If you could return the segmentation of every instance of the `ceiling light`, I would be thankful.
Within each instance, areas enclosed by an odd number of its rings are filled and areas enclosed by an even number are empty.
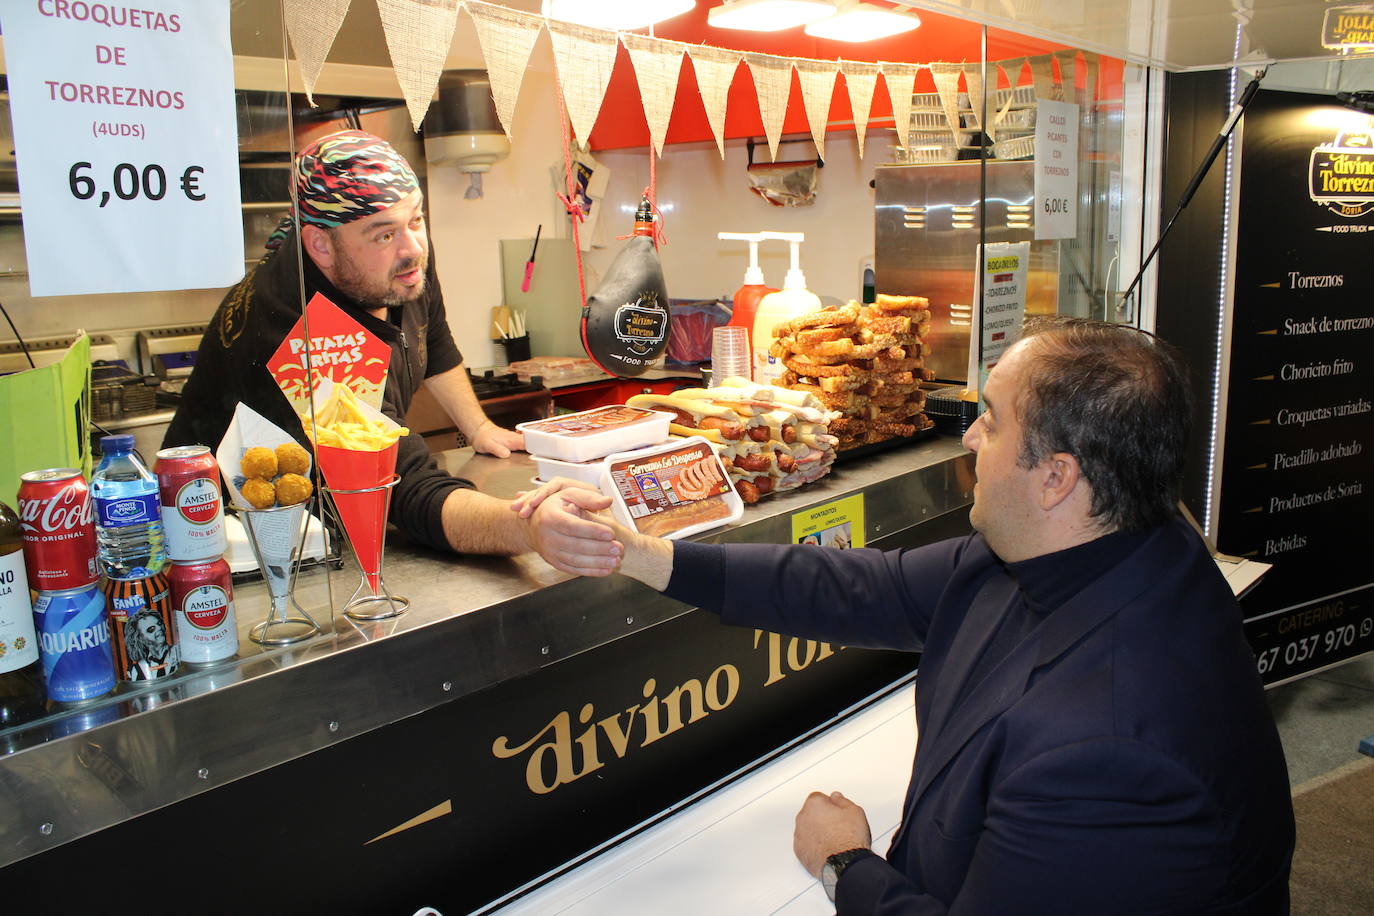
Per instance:
[[[635,0],[631,3],[624,0],[543,0],[542,13],[545,17],[595,28],[615,30],[632,30],[646,27],[689,11],[695,7],[695,0]]]
[[[806,24],[835,13],[836,7],[832,0],[726,0],[725,4],[708,10],[708,24],[714,27],[729,29],[756,31],[778,31]]]
[[[836,14],[807,24],[804,32],[813,37],[846,42],[862,42],[890,37],[916,29],[922,24],[919,17],[913,14],[897,12],[866,3],[856,2],[842,2]]]

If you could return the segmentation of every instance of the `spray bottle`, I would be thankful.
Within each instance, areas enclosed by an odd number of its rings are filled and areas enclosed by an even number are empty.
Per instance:
[[[734,294],[732,301],[732,316],[727,325],[745,327],[751,339],[750,350],[752,355],[752,335],[758,303],[763,297],[779,290],[765,285],[764,276],[758,264],[758,244],[766,238],[765,233],[739,233],[719,232],[718,239],[724,240],[739,240],[749,242],[750,252],[750,262],[744,276],[743,283]]]
[[[759,384],[775,384],[787,369],[779,359],[768,353],[774,340],[773,329],[779,324],[822,308],[820,298],[807,289],[805,277],[800,267],[800,245],[805,239],[804,233],[762,232],[763,238],[787,241],[791,244],[791,266],[786,275],[783,290],[765,295],[758,304],[752,332],[752,350],[754,358],[754,381]]]

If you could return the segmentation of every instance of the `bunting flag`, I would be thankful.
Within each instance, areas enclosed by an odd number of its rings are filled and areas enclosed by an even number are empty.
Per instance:
[[[885,81],[891,102],[898,145],[905,149],[910,128],[911,110],[916,78],[920,65],[898,63],[882,62],[879,67]]]
[[[661,157],[675,99],[686,44],[656,39],[631,33],[624,33],[619,37],[628,51],[635,71],[653,150]]]
[[[1008,72],[1000,63],[995,66],[1001,79],[1006,81],[1009,87],[1005,102],[995,114],[991,122],[985,129],[991,142],[995,142],[998,128],[1005,118],[1015,99],[1015,91],[1019,81],[1020,72],[1026,61],[1022,60],[1018,64],[1013,72]]]
[[[742,53],[705,46],[687,46],[687,53],[692,62],[699,89],[699,93],[722,159],[724,158],[724,127],[729,89],[742,57]]]
[[[813,140],[816,146],[818,158],[824,160],[825,135],[836,79],[839,72],[839,61],[799,60],[794,61],[800,83],[803,101]]]
[[[1053,53],[1058,62],[1063,93],[1063,97],[1066,101],[1078,103],[1076,74],[1077,64],[1077,52],[1073,50],[1062,50]]]
[[[487,70],[496,111],[507,137],[512,137],[514,111],[523,79],[533,47],[543,28],[543,18],[497,5],[466,0],[465,7],[474,25]]]
[[[846,87],[852,110],[858,148],[859,158],[863,159],[865,135],[877,79],[880,69],[877,64],[862,62],[840,61],[840,72],[844,74]]]
[[[1051,61],[1053,56],[1048,54],[1039,56],[1027,58],[1027,62],[1030,66],[1036,98],[1052,100],[1056,98],[1055,91],[1056,89]]]
[[[455,30],[459,6],[458,0],[376,0],[385,38],[414,129],[418,131],[436,90]]]
[[[301,71],[303,83],[309,103],[314,106],[313,91],[330,49],[349,8],[350,0],[285,0],[284,9],[287,30]]]
[[[1083,58],[1086,74],[1085,92],[1087,104],[1091,106],[1096,99],[1099,58],[1099,54],[1088,52],[1083,52]]]
[[[613,69],[618,47],[617,33],[609,31],[589,28],[556,20],[546,20],[552,40],[560,87],[572,126],[579,143],[585,147],[597,119]]]
[[[981,67],[966,64],[962,69],[969,100],[969,104],[984,132],[991,136],[992,126],[984,123],[990,119],[984,109],[985,104],[983,71]]]
[[[793,59],[754,53],[746,53],[742,56],[749,67],[755,86],[760,113],[772,160],[777,162],[777,152],[790,93]]]
[[[958,91],[958,83],[963,65],[937,62],[930,65],[931,74],[956,147],[962,146],[960,127]]]

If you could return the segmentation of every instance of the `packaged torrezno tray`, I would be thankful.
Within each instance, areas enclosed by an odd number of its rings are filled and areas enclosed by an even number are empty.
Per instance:
[[[516,429],[523,433],[527,451],[533,455],[573,462],[585,462],[617,452],[659,443],[667,439],[673,414],[623,405],[609,405],[575,413],[517,424]]]
[[[737,521],[743,514],[743,502],[730,483],[724,466],[711,444],[702,437],[692,436],[641,449],[611,454],[604,459],[600,490],[612,499],[612,511],[618,521],[645,534],[672,539],[686,536]]]

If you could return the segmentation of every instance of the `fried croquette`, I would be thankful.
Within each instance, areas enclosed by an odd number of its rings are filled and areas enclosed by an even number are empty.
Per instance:
[[[308,478],[294,473],[285,473],[276,481],[276,499],[279,506],[290,506],[303,502],[310,497],[313,489],[311,482]]]
[[[240,491],[243,497],[254,509],[268,509],[273,507],[276,501],[277,495],[273,484],[269,481],[253,477],[245,479]],[[267,455],[271,456],[270,450]]]
[[[300,445],[294,441],[284,443],[278,446],[275,451],[278,472],[282,474],[305,475],[309,472],[311,461],[309,453]]]
[[[241,470],[246,478],[255,478],[270,482],[278,473],[278,460],[276,455],[272,450],[265,447],[254,447],[246,450],[241,460]]]

